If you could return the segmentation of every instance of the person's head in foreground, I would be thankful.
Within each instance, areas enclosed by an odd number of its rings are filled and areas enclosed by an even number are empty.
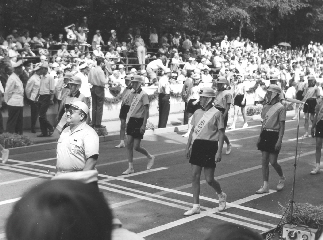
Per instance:
[[[263,239],[260,234],[257,233],[253,231],[248,228],[234,224],[230,223],[225,223],[214,227],[205,240],[261,240]]]
[[[110,240],[112,228],[112,214],[102,194],[93,186],[76,181],[68,180],[52,180],[41,184],[33,188],[24,195],[15,205],[11,214],[8,219],[6,227],[6,235],[8,240],[87,240],[91,239],[102,240]]]

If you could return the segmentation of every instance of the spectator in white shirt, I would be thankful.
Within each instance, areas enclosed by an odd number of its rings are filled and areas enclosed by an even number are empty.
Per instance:
[[[77,36],[75,32],[76,32],[75,28],[75,24],[70,24],[72,25],[67,26],[64,28],[67,33],[67,40],[70,45],[72,45],[76,44],[77,40]]]
[[[102,45],[100,44],[104,45],[104,42],[102,38],[100,30],[96,30],[96,34],[93,36],[92,45],[93,51],[97,49],[97,45],[98,46]]]
[[[155,28],[153,28],[151,33],[150,34],[149,41],[150,39],[150,45],[153,49],[154,48],[158,47],[158,36],[157,32]]]
[[[46,41],[42,38],[42,33],[40,32],[34,37],[33,37],[32,41],[35,45],[36,49],[37,47],[40,48],[38,47],[43,48],[45,47],[45,45]]]
[[[93,55],[96,57],[100,57],[104,58],[104,54],[101,50],[101,45],[96,45],[96,47],[94,51],[93,50]]]

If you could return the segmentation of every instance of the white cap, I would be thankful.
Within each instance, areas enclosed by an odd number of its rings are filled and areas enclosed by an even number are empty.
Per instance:
[[[46,56],[42,55],[41,57],[40,55],[40,60],[46,60],[48,58]]]
[[[78,67],[80,68],[78,69],[83,69],[89,66],[85,63],[84,63]]]
[[[119,69],[124,68],[124,65],[120,64],[119,67]]]
[[[132,73],[136,73],[138,71],[134,68],[132,68],[130,72]]]
[[[52,68],[56,68],[59,67],[59,64],[55,62],[52,64]]]
[[[89,109],[87,105],[83,102],[79,101],[75,101],[75,102],[70,103],[70,107],[71,106],[77,109],[82,110],[87,116],[89,112]]]

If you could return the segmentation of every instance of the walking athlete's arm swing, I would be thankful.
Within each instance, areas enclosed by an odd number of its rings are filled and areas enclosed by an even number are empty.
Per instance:
[[[279,137],[277,142],[275,146],[275,150],[278,151],[281,149],[282,140],[284,135],[285,127],[285,121],[280,121],[279,124]]]
[[[148,104],[144,106],[144,117],[143,124],[140,129],[140,133],[143,134],[145,133],[146,128],[147,120],[149,117],[149,104]]]
[[[219,135],[218,146],[218,150],[215,156],[215,162],[220,162],[222,157],[222,152],[224,140],[224,136],[225,134],[224,129],[219,129]]]

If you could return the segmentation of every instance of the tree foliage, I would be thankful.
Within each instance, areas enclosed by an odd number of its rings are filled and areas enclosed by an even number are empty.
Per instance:
[[[205,34],[208,30],[218,35],[226,34],[230,37],[242,36],[258,42],[262,45],[267,46],[283,41],[291,42],[293,46],[299,46],[306,43],[310,40],[319,41],[323,34],[323,1],[319,0],[162,0],[44,0],[0,0],[0,7],[0,29],[6,33],[15,28],[26,29],[33,31],[41,31],[46,35],[50,33],[57,34],[63,32],[63,27],[78,21],[84,16],[88,16],[91,34],[97,29],[101,29],[104,35],[108,36],[111,29],[117,29],[120,37],[130,28],[139,28],[142,34],[147,37],[151,28],[156,28],[160,35],[165,32],[185,32],[189,34]]]

